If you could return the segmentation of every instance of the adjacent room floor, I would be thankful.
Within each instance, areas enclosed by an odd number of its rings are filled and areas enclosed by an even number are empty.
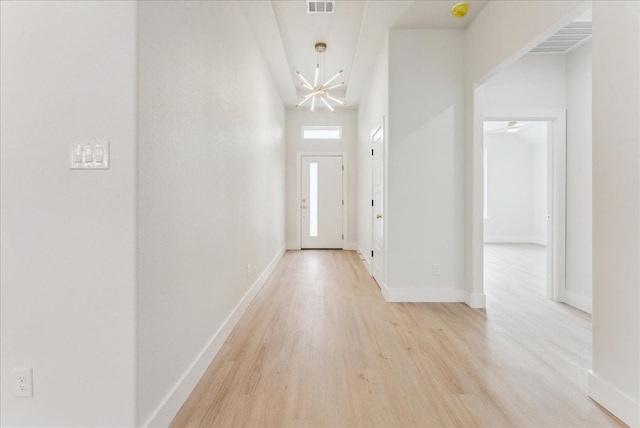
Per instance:
[[[173,427],[248,426],[280,427],[289,426],[383,426],[388,427],[467,426],[618,426],[622,425],[585,395],[586,371],[590,363],[584,351],[590,347],[590,317],[567,306],[549,301],[533,287],[514,287],[487,267],[491,292],[487,310],[474,310],[461,303],[445,304],[426,303],[396,304],[387,303],[354,251],[289,251],[253,302],[173,422]]]

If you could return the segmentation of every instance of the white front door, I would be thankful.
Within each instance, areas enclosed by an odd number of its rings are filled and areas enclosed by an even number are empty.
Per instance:
[[[301,249],[343,248],[343,156],[302,156],[301,158],[301,199],[300,204],[302,225],[301,226]]]
[[[384,228],[383,205],[384,174],[383,163],[383,153],[384,148],[383,139],[383,129],[381,128],[372,136],[372,181],[373,185],[372,194],[372,218],[373,229],[372,234],[372,258],[373,276],[379,285],[384,284]]]

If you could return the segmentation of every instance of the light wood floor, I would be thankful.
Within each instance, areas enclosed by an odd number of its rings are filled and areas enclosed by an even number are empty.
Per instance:
[[[517,280],[503,278],[496,269],[487,272],[491,292],[487,310],[473,310],[463,304],[387,304],[354,251],[296,251],[287,253],[241,320],[173,422],[172,427],[250,426],[263,427],[307,426],[311,427],[382,426],[386,427],[555,426],[561,427],[620,426],[619,422],[586,397],[583,381],[588,364],[589,328],[589,317],[564,305],[547,302],[528,291],[508,291]]]

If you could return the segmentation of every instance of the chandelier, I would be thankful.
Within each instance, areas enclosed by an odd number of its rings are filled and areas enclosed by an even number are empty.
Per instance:
[[[327,48],[326,43],[320,42],[315,44],[315,49],[317,56],[315,75],[313,85],[298,71],[296,70],[297,75],[300,77],[302,86],[310,91],[307,95],[303,96],[301,101],[295,106],[296,108],[309,101],[311,102],[310,112],[314,112],[315,108],[317,102],[321,102],[334,113],[335,109],[331,105],[328,100],[335,102],[341,105],[345,103],[331,96],[329,91],[345,84],[342,82],[329,86],[343,71],[342,69],[332,77],[320,85],[318,83],[324,81],[324,65],[323,56]]]

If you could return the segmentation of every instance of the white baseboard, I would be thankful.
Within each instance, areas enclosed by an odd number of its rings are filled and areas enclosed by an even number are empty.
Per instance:
[[[360,246],[356,244],[356,250],[358,253],[370,276],[371,274],[372,276],[372,267],[371,262],[366,252],[364,252]]]
[[[301,248],[299,244],[300,243],[298,243],[288,242],[290,243],[286,243],[286,250],[300,250]]]
[[[534,243],[542,245],[546,245],[546,238],[543,237],[529,236],[507,235],[509,236],[484,236],[484,243]]]
[[[547,238],[545,237],[537,236],[533,236],[530,242],[541,245],[546,246],[547,244]]]
[[[482,293],[465,293],[465,297],[464,302],[470,307],[475,309],[479,309],[486,308],[486,295]]]
[[[442,303],[465,302],[465,294],[464,290],[460,290],[445,288],[393,288],[386,285],[381,285],[382,289],[382,294],[387,302],[435,302]]]
[[[285,253],[285,249],[281,248],[266,268],[245,294],[210,340],[206,347],[202,350],[195,360],[163,401],[143,425],[143,427],[168,427],[200,379],[251,302],[260,290]]]
[[[590,314],[592,314],[592,298],[589,296],[585,296],[565,289],[563,293],[564,296],[562,300],[565,303],[574,307]]]
[[[343,249],[345,250],[349,250],[358,251],[358,249],[357,244],[351,242],[347,242],[346,244],[345,242]]]
[[[301,250],[301,248],[299,244],[295,243],[286,243],[286,249],[289,250],[295,251],[296,250]],[[358,250],[357,245],[354,243],[345,243],[343,247],[344,250]]]
[[[625,423],[631,427],[636,427],[640,426],[640,402],[627,395],[600,377],[591,370],[588,371],[588,394],[593,400],[597,402]]]

